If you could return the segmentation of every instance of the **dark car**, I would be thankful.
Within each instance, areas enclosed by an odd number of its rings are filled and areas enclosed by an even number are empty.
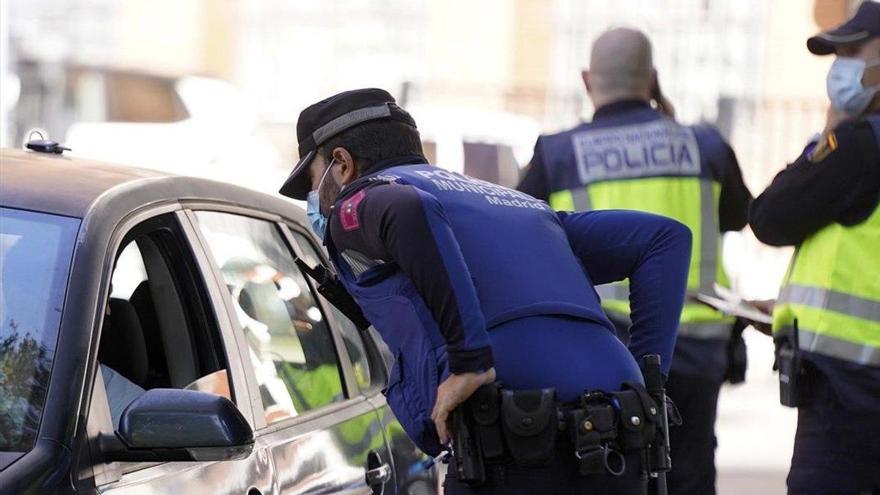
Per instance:
[[[289,201],[222,183],[35,152],[2,149],[0,161],[0,493],[100,492],[105,493],[243,494],[368,493],[428,494],[438,492],[438,473],[405,435],[381,396],[388,372],[387,350],[373,329],[361,331],[322,297],[294,261],[298,257],[311,266],[326,262],[323,252],[306,226],[304,211]]]

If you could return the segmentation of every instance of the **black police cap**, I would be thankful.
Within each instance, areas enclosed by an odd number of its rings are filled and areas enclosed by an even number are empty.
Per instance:
[[[342,92],[309,106],[300,113],[297,124],[297,134],[300,159],[297,163],[279,191],[283,195],[296,199],[305,200],[311,188],[311,182],[308,171],[308,167],[316,152],[318,147],[334,136],[346,130],[369,121],[384,119],[389,119],[404,123],[415,128],[416,124],[410,115],[398,106],[394,98],[385,90],[374,88],[368,88]]]
[[[808,39],[807,44],[809,51],[817,55],[826,55],[834,53],[837,48],[858,45],[874,37],[880,36],[880,3],[868,0],[862,3],[853,17],[834,29],[820,33]]]

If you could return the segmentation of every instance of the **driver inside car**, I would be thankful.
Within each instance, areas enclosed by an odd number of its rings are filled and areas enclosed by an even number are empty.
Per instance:
[[[131,355],[119,354],[105,355],[99,352],[99,362],[108,403],[114,428],[118,429],[120,419],[125,408],[147,390],[118,370],[127,368],[120,367],[119,359],[138,360]],[[101,350],[106,353],[108,349],[118,351],[118,347],[122,345],[135,345],[125,339],[133,335],[121,333],[124,326],[124,318],[119,318],[123,323],[114,326],[113,322],[114,318],[112,308],[115,302],[124,305],[128,301],[111,298],[105,307],[102,335],[116,338],[106,340],[102,337]],[[187,385],[185,389],[212,393],[232,400],[226,369],[223,368],[203,376]],[[110,365],[105,361],[111,361]]]
[[[145,392],[145,389],[136,384],[106,364],[100,363],[100,367],[105,388],[108,403],[114,428],[118,429],[120,417],[127,406],[138,397]],[[103,322],[102,332],[108,332],[112,331],[111,320],[111,310],[109,300],[105,308],[105,312]]]

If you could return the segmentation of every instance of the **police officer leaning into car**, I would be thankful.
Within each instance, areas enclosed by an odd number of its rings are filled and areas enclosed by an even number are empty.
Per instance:
[[[592,47],[590,69],[583,72],[584,83],[596,109],[593,120],[557,134],[541,136],[536,143],[534,155],[518,189],[549,202],[554,209],[584,211],[614,209],[641,210],[675,218],[689,226],[694,234],[688,286],[689,293],[714,293],[714,284],[728,285],[721,261],[720,238],[723,231],[738,231],[746,225],[750,193],[744,184],[734,152],[714,127],[706,125],[686,126],[674,122],[670,104],[660,93],[648,38],[642,32],[620,27],[601,34]],[[682,314],[667,391],[680,410],[683,423],[671,431],[673,468],[668,477],[670,494],[715,494],[714,431],[718,394],[728,368],[728,352],[735,320],[696,302],[688,302]],[[629,290],[623,283],[598,288],[606,310],[625,340],[630,315]],[[738,334],[733,342],[744,346]],[[652,98],[659,108],[651,108]]]
[[[854,17],[837,28],[808,39],[807,48],[816,55],[837,55],[827,76],[827,88],[831,103],[826,130],[756,198],[750,210],[750,222],[756,237],[769,245],[797,247],[773,312],[773,329],[778,350],[790,345],[800,358],[793,361],[779,351],[776,359],[786,380],[781,385],[783,403],[798,407],[798,422],[791,468],[787,480],[790,494],[880,494],[880,205],[880,3],[864,2]],[[797,369],[788,370],[793,362]]]
[[[638,389],[643,377],[636,360],[647,354],[660,354],[667,370],[684,296],[691,239],[687,228],[674,220],[638,212],[557,213],[531,196],[429,165],[424,158],[416,124],[387,92],[375,88],[340,93],[304,109],[298,118],[297,131],[301,159],[281,189],[281,194],[308,201],[308,213],[316,233],[323,237],[340,279],[396,357],[385,392],[387,401],[409,436],[428,454],[437,455],[452,435],[451,413],[478,389],[499,392],[480,406],[486,411],[503,411],[486,420],[486,428],[505,436],[498,452],[482,451],[486,478],[479,489],[463,481],[451,464],[446,482],[446,493],[639,493],[642,488],[640,451],[615,449],[612,439],[599,441],[600,422],[588,424],[581,437],[596,440],[577,454],[571,440],[578,429],[559,425],[556,406],[579,405],[585,391],[620,393],[624,381],[630,391]],[[622,345],[602,310],[592,284],[630,278],[633,290],[633,337],[628,349]],[[627,420],[635,428],[654,420],[646,414]],[[612,470],[624,470],[621,476],[611,476],[596,452],[604,453]],[[587,466],[585,458],[599,461]],[[504,385],[493,388],[496,378]]]

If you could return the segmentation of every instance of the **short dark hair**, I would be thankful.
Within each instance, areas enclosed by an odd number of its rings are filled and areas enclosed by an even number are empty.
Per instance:
[[[393,120],[388,119],[370,121],[344,131],[328,140],[320,146],[318,151],[327,163],[330,162],[333,149],[341,147],[347,150],[352,156],[362,174],[368,172],[373,165],[384,160],[407,156],[424,156],[419,132],[416,128]]]

